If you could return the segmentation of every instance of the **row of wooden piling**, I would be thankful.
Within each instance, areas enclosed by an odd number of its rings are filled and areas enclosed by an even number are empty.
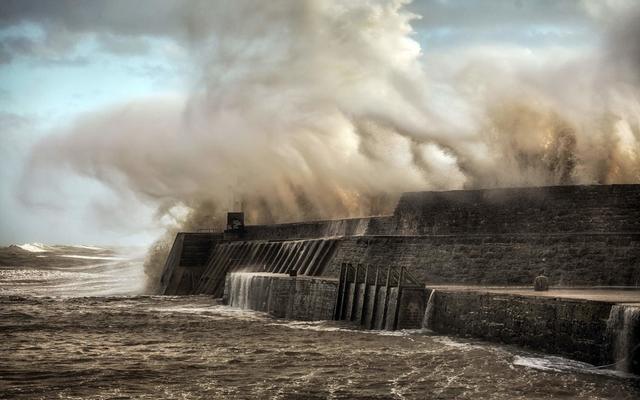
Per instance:
[[[381,329],[386,329],[387,325],[391,292],[391,288],[397,288],[395,296],[393,319],[390,329],[394,330],[398,329],[398,321],[403,287],[413,287],[420,286],[418,282],[405,267],[395,267],[391,266],[384,268],[367,264],[360,264],[342,263],[340,268],[339,283],[334,315],[334,320],[349,320],[357,323],[367,329],[375,329],[379,305],[378,298],[381,288],[384,287],[384,300],[381,302],[383,306],[381,317],[379,321]],[[363,305],[358,318],[356,318],[359,304]],[[361,290],[364,290],[361,304],[359,300]],[[349,290],[352,284],[354,290]],[[379,282],[382,278],[384,283]]]

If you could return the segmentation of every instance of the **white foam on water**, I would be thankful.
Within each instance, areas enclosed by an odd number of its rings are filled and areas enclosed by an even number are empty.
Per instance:
[[[99,251],[102,250],[107,250],[104,248],[99,247],[95,246],[79,245],[71,245],[68,247],[72,247],[84,249],[95,250]]]
[[[264,313],[248,310],[244,310],[221,305],[215,305],[207,306],[197,305],[191,306],[180,304],[180,305],[157,308],[150,308],[151,311],[166,313],[176,313],[198,315],[204,318],[212,318],[217,319],[230,317],[241,320],[249,320],[254,321],[261,320],[265,320],[266,316]]]
[[[628,378],[638,378],[637,376],[621,371],[609,369],[601,369],[591,364],[556,356],[542,356],[544,357],[516,355],[512,361],[512,365],[530,368],[543,371],[575,373],[586,373],[602,375],[613,376]]]
[[[417,375],[421,373],[421,369],[414,366],[410,365],[410,369],[408,372],[401,374],[394,378],[389,381],[391,385],[390,393],[396,397],[400,399],[408,399],[405,395],[406,390],[406,386],[402,385],[400,381],[411,381],[410,377],[413,375]]]
[[[74,255],[73,254],[69,255],[68,254],[66,255],[61,255],[60,257],[72,258],[79,259],[102,260],[106,260],[121,261],[128,260],[128,258],[121,257],[99,256]]]
[[[456,341],[450,337],[444,336],[433,336],[433,340],[448,347],[464,350],[469,350],[486,348],[491,345],[485,344],[484,346],[480,346],[468,343]]]
[[[287,320],[283,319],[268,325],[284,326],[293,329],[313,331],[324,332],[350,332],[356,334],[403,337],[413,341],[412,336],[416,336],[423,335],[425,331],[421,329],[406,329],[394,331],[382,330],[368,330],[358,329],[357,325],[349,325],[343,321],[317,320],[319,321],[305,321]]]
[[[16,246],[26,251],[37,253],[42,252],[48,252],[53,250],[54,249],[50,246],[45,245],[41,243],[27,243],[20,245]]]
[[[283,326],[292,329],[315,331],[324,332],[359,332],[355,329],[351,329],[338,326],[331,325],[329,321],[305,321],[283,320],[279,320],[279,322],[275,322],[268,325],[272,325]]]
[[[145,284],[145,276],[142,261],[124,259],[127,261],[113,260],[87,265],[58,266],[46,268],[26,268],[20,267],[0,268],[0,294],[7,295],[19,295],[69,297],[131,295],[142,294]]]

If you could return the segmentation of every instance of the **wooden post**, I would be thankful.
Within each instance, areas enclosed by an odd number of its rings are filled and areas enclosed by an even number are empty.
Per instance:
[[[391,267],[388,267],[387,272],[386,284],[385,286],[386,288],[384,298],[384,303],[383,314],[381,323],[381,327],[383,330],[386,329],[386,321],[388,309],[388,302],[390,285],[390,281]]]
[[[393,330],[396,330],[398,328],[399,318],[400,304],[402,287],[402,283],[404,275],[404,267],[401,267],[398,282],[398,286],[396,300],[395,312],[394,317]]]
[[[334,308],[334,320],[338,320],[340,319],[340,315],[342,308],[342,298],[341,294],[342,294],[343,279],[345,267],[345,263],[341,263],[340,269],[339,280],[339,284],[337,289],[336,298],[336,302]]]
[[[359,270],[360,264],[356,264],[354,282],[354,288],[352,294],[352,305],[351,309],[350,318],[351,321],[355,320],[355,313],[357,306],[358,284],[358,280]]]
[[[346,303],[345,300],[348,282],[348,278],[350,267],[349,263],[345,263],[344,266],[345,266],[344,281],[342,286],[341,301],[341,307],[339,313],[339,318],[340,320],[344,319],[346,315],[345,308]]]
[[[368,328],[369,329],[374,329],[375,323],[375,315],[377,308],[377,306],[378,284],[379,268],[380,267],[376,266],[375,279],[373,296],[374,302],[373,301],[373,306],[370,313],[371,315],[370,322]]]
[[[368,302],[368,277],[369,267],[368,263],[365,267],[364,288],[363,300],[361,312],[360,325],[364,325],[366,320],[366,314]]]

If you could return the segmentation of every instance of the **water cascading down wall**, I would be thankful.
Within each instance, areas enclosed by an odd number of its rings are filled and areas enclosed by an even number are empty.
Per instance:
[[[637,287],[640,283],[640,185],[593,185],[406,193],[402,195],[392,215],[360,218],[270,225],[249,225],[231,239],[222,234],[179,233],[167,261],[161,283],[163,294],[206,294],[231,299],[229,274],[241,272],[254,274],[245,279],[264,281],[259,284],[245,283],[245,287],[269,288],[246,292],[248,297],[241,305],[291,318],[325,319],[331,314],[335,318],[341,268],[345,265],[403,269],[423,285],[475,285],[528,286],[542,270],[554,287]],[[634,342],[634,309],[614,312],[611,304],[602,304],[588,309],[589,318],[579,323],[589,325],[592,347],[568,351],[572,356],[598,363],[612,360],[612,342]],[[473,294],[455,294],[442,292],[433,297],[432,314],[435,329],[517,343],[521,334],[512,328],[481,335],[482,322],[460,319],[480,298],[464,300]],[[561,308],[571,302],[554,303],[547,299],[539,309],[555,310],[557,324],[580,320],[588,306],[570,305],[573,313],[563,317]],[[563,353],[562,348],[573,348],[565,342],[587,340],[578,336],[585,329],[576,328],[563,333],[550,344],[532,344],[551,352]],[[535,307],[536,301],[511,297],[507,303],[485,297],[481,299],[489,314],[494,304],[512,304],[514,314],[501,313],[505,320],[517,320],[515,303]],[[285,290],[277,290],[280,284],[266,284],[264,279],[284,279],[294,272],[299,283]],[[351,285],[367,287],[373,283],[359,276]],[[592,352],[594,345],[602,355],[594,359],[579,354]],[[430,290],[425,290],[419,303],[423,313]],[[303,283],[315,277],[323,279],[323,284]],[[249,299],[254,292],[261,292],[261,301]],[[558,329],[550,328],[547,336],[537,336],[551,338]],[[611,331],[627,333],[613,337]],[[282,311],[285,297],[288,310]],[[447,310],[456,310],[453,316]],[[305,307],[313,311],[300,311]]]

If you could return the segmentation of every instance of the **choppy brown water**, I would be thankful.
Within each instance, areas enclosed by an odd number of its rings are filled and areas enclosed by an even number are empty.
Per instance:
[[[115,398],[170,399],[208,398],[253,399],[365,398],[384,399],[633,399],[640,398],[640,385],[637,379],[610,371],[595,370],[587,364],[536,354],[512,347],[433,335],[420,331],[389,333],[358,331],[334,322],[303,322],[276,320],[262,314],[232,309],[216,304],[214,299],[200,296],[180,297],[75,297],[59,298],[26,296],[24,282],[15,283],[14,274],[6,274],[0,281],[0,342],[0,398],[35,399],[111,399]],[[89,284],[83,284],[81,294],[87,294]]]
[[[80,398],[84,399],[127,398],[358,398],[510,399],[525,398],[635,399],[640,395],[640,389],[634,379],[589,372],[584,364],[538,356],[511,348],[429,335],[418,331],[384,334],[349,330],[332,323],[289,322],[213,304],[213,299],[206,297],[180,297],[82,298],[59,299],[5,296],[0,299],[0,331],[3,339],[0,361],[2,398]]]

